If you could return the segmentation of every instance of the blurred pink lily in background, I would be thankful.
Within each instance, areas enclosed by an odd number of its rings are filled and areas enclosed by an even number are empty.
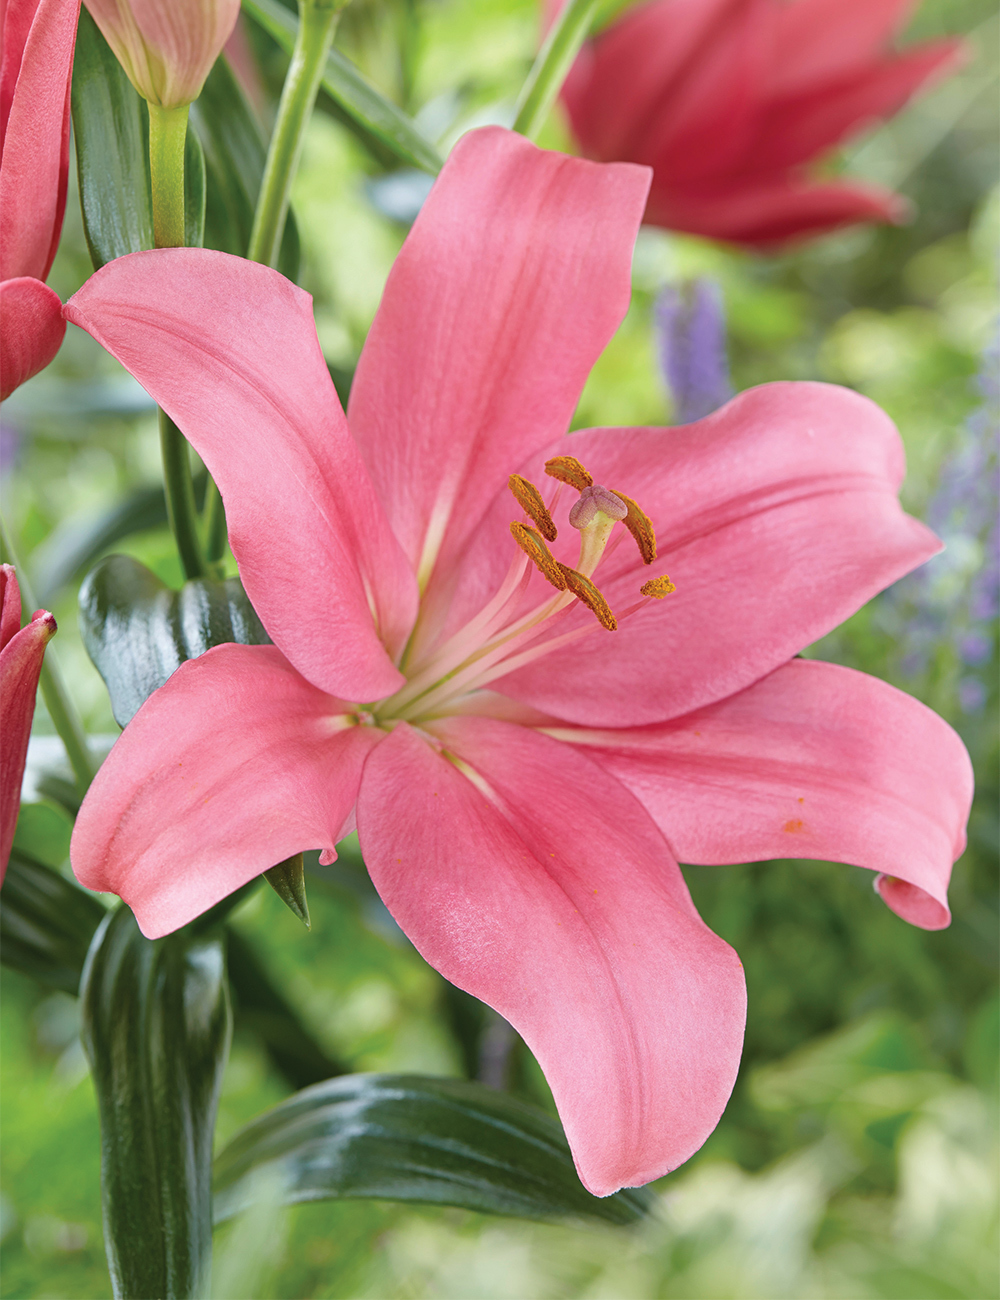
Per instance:
[[[40,673],[46,645],[56,631],[56,623],[52,613],[37,609],[26,627],[21,627],[21,595],[14,568],[5,564],[0,566],[0,882],[4,877],[10,854],[19,809],[20,795]]]
[[[60,298],[44,282],[52,266],[60,236],[67,192],[71,77],[80,0],[3,0],[0,10],[0,354],[0,395],[3,399],[53,360],[66,331]]]
[[[120,893],[151,938],[179,927],[273,863],[310,846],[332,861],[336,842],[356,825],[369,873],[390,911],[424,957],[448,979],[494,1007],[523,1034],[547,1075],[584,1184],[599,1196],[659,1177],[690,1157],[716,1125],[737,1076],[746,1013],[739,958],[697,916],[678,865],[788,856],[841,860],[874,869],[882,898],[905,919],[932,929],[946,924],[950,863],[962,851],[972,778],[962,742],[936,714],[886,684],[845,668],[793,657],[887,585],[940,549],[936,538],[898,506],[903,450],[891,420],[863,396],[823,384],[776,384],[746,392],[705,420],[677,429],[596,429],[565,435],[586,377],[629,306],[631,247],[646,203],[648,171],[545,153],[512,132],[486,127],[457,144],[393,267],[343,416],[316,337],[309,296],[269,269],[219,253],[192,249],[133,254],[101,269],[65,310],[123,363],[184,430],[220,485],[241,577],[274,645],[218,647],[183,667],[139,709],[85,798],[71,845],[74,869],[85,886]]]
[[[762,247],[861,221],[898,221],[906,215],[906,202],[882,187],[850,180],[825,180],[810,174],[808,165],[862,130],[896,113],[915,92],[957,65],[962,50],[958,40],[936,40],[893,53],[889,42],[911,14],[914,0],[653,0],[633,7],[582,50],[561,92],[575,137],[588,158],[649,164],[655,170],[645,220],[652,225]]]

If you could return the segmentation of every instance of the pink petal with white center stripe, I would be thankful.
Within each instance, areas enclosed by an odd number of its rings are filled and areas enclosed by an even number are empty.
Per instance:
[[[391,693],[403,680],[389,656],[400,652],[416,615],[416,583],[393,536],[348,429],[314,330],[311,297],[269,268],[216,251],[173,249],[134,254],[114,261],[95,274],[65,306],[66,317],[89,332],[131,372],[172,417],[208,465],[224,498],[231,543],[245,588],[274,642],[314,685],[348,700],[371,701]]]
[[[743,1035],[745,996],[742,968],[733,950],[709,931],[696,913],[675,860],[643,807],[624,787],[576,751],[525,728],[483,718],[465,718],[434,726],[450,760],[403,724],[373,752],[364,770],[357,811],[360,840],[372,878],[391,912],[425,958],[449,980],[496,1008],[523,1036],[546,1073],[583,1182],[597,1196],[649,1181],[678,1166],[701,1145],[717,1122],[736,1078]]]
[[[492,126],[469,133],[456,145],[394,264],[358,366],[349,404],[349,421],[397,536],[423,582],[436,564],[440,580],[447,581],[492,495],[518,462],[565,431],[589,371],[621,321],[629,304],[632,249],[649,185],[649,170],[626,165],[603,166],[538,149],[519,135]]]
[[[842,666],[796,659],[739,694],[665,724],[622,730],[546,729],[561,740],[576,743],[626,785],[647,807],[680,860],[703,865],[794,857],[848,862],[880,873],[879,889],[889,906],[916,925],[935,930],[948,924],[947,887],[953,862],[962,853],[973,786],[972,766],[962,741],[944,721],[920,702],[875,678]]]
[[[385,733],[351,724],[344,705],[309,684],[275,647],[226,645],[185,663],[144,703],[101,767],[80,810],[71,842],[71,861],[78,880],[89,888],[117,893],[132,907],[144,935],[154,939],[179,928],[268,868],[301,850],[333,847],[352,810],[364,759]]]

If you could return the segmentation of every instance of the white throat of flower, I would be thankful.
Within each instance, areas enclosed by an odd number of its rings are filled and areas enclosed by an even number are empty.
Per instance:
[[[547,507],[537,486],[518,475],[511,475],[507,485],[532,524],[515,520],[509,530],[519,548],[497,593],[466,625],[409,671],[407,683],[396,694],[372,706],[372,718],[378,726],[390,726],[397,721],[421,722],[456,711],[458,705],[493,681],[601,627],[614,632],[620,623],[592,578],[619,522],[632,534],[645,565],[656,559],[656,540],[652,523],[635,501],[623,493],[595,484],[589,472],[574,457],[557,457],[545,463],[546,474],[581,493],[569,512],[569,524],[580,531],[580,553],[575,569],[559,562],[546,545],[558,537],[551,511],[560,487]],[[530,577],[532,563],[558,593],[523,615],[515,615]],[[645,582],[640,589],[643,599],[620,614],[622,620],[676,589],[665,574]],[[562,614],[578,600],[594,613],[597,622],[559,634],[555,630]]]

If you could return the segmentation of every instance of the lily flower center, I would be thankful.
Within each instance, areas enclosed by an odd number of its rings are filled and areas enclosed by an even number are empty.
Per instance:
[[[574,457],[556,457],[545,464],[546,475],[580,493],[569,512],[569,524],[580,532],[579,556],[575,568],[559,561],[548,547],[559,535],[551,512],[563,487],[558,487],[547,505],[540,488],[518,474],[511,475],[507,486],[531,523],[517,519],[510,524],[510,534],[519,549],[495,595],[464,627],[407,671],[407,684],[394,695],[372,707],[375,724],[387,727],[404,720],[417,724],[475,706],[470,698],[497,679],[600,628],[615,632],[620,623],[593,578],[618,523],[622,524],[636,542],[643,563],[650,564],[657,558],[654,526],[638,504],[623,493],[595,483],[591,474]],[[676,589],[664,574],[640,586],[641,600],[621,613],[623,619],[635,614],[653,599],[662,599]],[[532,564],[557,592],[523,613],[523,599],[530,580]],[[564,630],[556,627],[577,600],[593,613],[596,621]]]

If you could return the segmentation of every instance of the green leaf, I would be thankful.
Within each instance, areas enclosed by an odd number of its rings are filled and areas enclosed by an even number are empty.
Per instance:
[[[264,877],[282,900],[299,920],[309,929],[311,925],[306,891],[303,856],[300,852],[274,866],[263,873]]]
[[[114,258],[154,247],[151,205],[147,106],[129,80],[87,10],[81,10],[74,62],[71,103],[81,205],[86,239],[95,271]],[[205,216],[206,188],[205,164],[199,139],[189,127],[185,141],[185,239],[190,246],[202,246]]]
[[[441,157],[408,116],[378,92],[351,61],[335,48],[330,53],[321,86],[350,118],[404,162],[436,175],[444,164]],[[288,54],[292,53],[297,31],[297,19],[277,0],[243,0],[243,8],[277,43]]]
[[[503,1093],[470,1082],[412,1075],[348,1075],[306,1089],[264,1113],[238,1133],[215,1160],[215,1221],[226,1220],[250,1204],[259,1172],[265,1168],[282,1187],[285,1203],[338,1198],[376,1198],[453,1205],[484,1212],[532,1218],[584,1217],[617,1224],[633,1223],[646,1214],[650,1193],[632,1188],[607,1198],[595,1198],[581,1185],[559,1123],[550,1116]]]
[[[80,14],[72,81],[72,113],[81,204],[86,238],[95,270],[118,256],[153,247],[148,151],[148,127],[143,104],[85,7]]]
[[[83,1042],[91,1065],[101,1124],[103,1213],[106,1249],[115,1298],[172,1300],[200,1295],[208,1277],[211,1249],[211,1159],[215,1114],[232,1031],[222,937],[181,931],[154,942],[143,937],[130,910],[122,904],[99,928],[88,956],[81,989]]]
[[[247,250],[266,157],[266,144],[262,132],[238,82],[225,59],[220,57],[216,62],[197,101],[191,107],[191,125],[202,145],[206,165],[207,201],[205,223],[205,245],[243,257]],[[290,279],[297,279],[300,258],[299,237],[292,212],[287,217],[277,268]]]
[[[129,556],[115,555],[106,558],[90,573],[79,591],[81,631],[86,649],[106,684],[115,718],[124,727],[148,696],[166,681],[185,659],[197,657],[215,645],[231,642],[252,645],[270,642],[237,577],[224,580],[201,579],[188,582],[175,592],[144,566]]]
[[[42,983],[73,994],[77,993],[86,955],[94,933],[107,913],[95,896],[81,889],[47,866],[15,848],[12,852],[0,896],[0,960],[6,965],[32,977]]]

